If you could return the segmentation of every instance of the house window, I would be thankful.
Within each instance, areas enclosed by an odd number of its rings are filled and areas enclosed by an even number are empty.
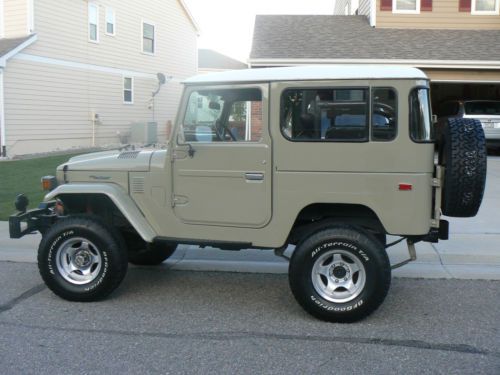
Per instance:
[[[316,89],[291,89],[283,91],[281,103],[281,126],[282,134],[291,141],[312,142],[361,142],[368,141],[369,115],[369,97],[367,88],[318,88]]]
[[[393,0],[393,13],[397,13],[416,14],[420,13],[420,0]]]
[[[123,102],[127,104],[133,104],[133,78],[131,77],[124,77],[123,80]]]
[[[91,3],[89,3],[88,7],[88,11],[89,41],[94,42],[98,42],[99,40],[99,31],[98,27],[99,15],[98,5]]]
[[[471,14],[476,15],[495,15],[499,14],[499,6],[500,0],[472,0]]]
[[[155,52],[155,25],[151,23],[147,22],[143,22],[142,25],[142,49],[143,53],[152,54],[156,53]]]
[[[106,34],[109,35],[114,36],[116,31],[116,19],[114,10],[111,8],[106,8]]]

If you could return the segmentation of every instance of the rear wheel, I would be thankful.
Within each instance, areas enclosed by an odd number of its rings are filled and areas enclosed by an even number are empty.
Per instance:
[[[389,260],[381,242],[368,232],[359,227],[343,225],[336,225],[314,233],[300,243],[294,252],[289,264],[289,280],[291,289],[296,299],[303,308],[312,315],[320,319],[333,322],[352,322],[362,319],[374,311],[383,301],[389,289],[391,280],[391,272]]]

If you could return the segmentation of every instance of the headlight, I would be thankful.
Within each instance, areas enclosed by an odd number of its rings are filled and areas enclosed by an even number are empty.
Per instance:
[[[42,188],[42,189],[46,191],[50,191],[54,190],[57,186],[57,180],[55,176],[45,176],[41,178]]]

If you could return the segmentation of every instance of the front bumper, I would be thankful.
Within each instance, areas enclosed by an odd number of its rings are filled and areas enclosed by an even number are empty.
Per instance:
[[[37,209],[34,209],[23,212],[17,212],[9,217],[9,232],[10,238],[16,239],[28,234],[38,231],[43,234],[56,220],[57,216],[52,209],[56,203],[55,201],[41,203]]]

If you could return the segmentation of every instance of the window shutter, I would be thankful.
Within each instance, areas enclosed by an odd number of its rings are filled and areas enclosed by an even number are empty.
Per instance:
[[[421,11],[432,11],[432,0],[421,0]]]
[[[383,11],[391,11],[392,9],[392,0],[381,0],[380,4],[380,10]]]
[[[459,0],[459,11],[462,12],[470,12],[471,10],[471,0]]]

